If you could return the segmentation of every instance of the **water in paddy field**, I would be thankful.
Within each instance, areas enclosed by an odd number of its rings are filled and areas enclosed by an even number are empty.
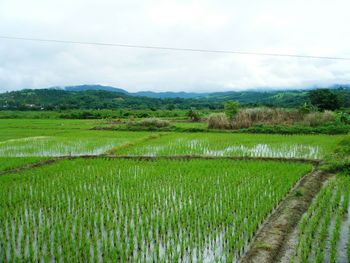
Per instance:
[[[38,156],[42,157],[49,156],[56,157],[60,156],[64,156],[97,155],[102,154],[113,148],[117,144],[122,143],[122,140],[115,141],[106,141],[98,142],[79,140],[71,140],[67,141],[61,140],[47,136],[40,136],[38,137],[30,137],[18,139],[8,140],[4,142],[0,142],[0,156],[15,157],[23,157]]]
[[[348,212],[341,225],[340,232],[340,238],[337,249],[337,262],[340,263],[347,263],[350,261],[349,260],[347,256],[347,250],[348,242],[350,242],[349,237],[350,216],[350,204],[349,202],[348,211]]]
[[[152,146],[140,146],[134,154],[149,156],[168,155],[199,155],[221,157],[225,156],[246,157],[255,157],[259,158],[263,157],[280,158],[297,158],[318,159],[322,157],[322,150],[317,146],[294,144],[296,145],[290,145],[282,144],[277,147],[266,144],[258,144],[250,146],[240,144],[226,145],[219,146],[210,144],[210,141],[204,140],[185,140],[181,138],[167,144]]]

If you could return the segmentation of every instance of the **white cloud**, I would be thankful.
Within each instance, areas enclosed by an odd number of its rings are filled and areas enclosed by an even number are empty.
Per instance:
[[[1,0],[0,5],[0,35],[105,42],[163,46],[282,53],[294,53],[307,55],[338,56],[350,57],[350,29],[347,25],[350,3],[346,0],[288,0],[284,1],[272,0],[245,0],[157,1],[72,0],[31,0]],[[149,50],[31,42],[0,39],[0,91],[28,88],[41,88],[50,86],[95,83],[117,86],[133,91],[140,90],[209,91],[246,89],[260,87],[300,87],[312,85],[325,85],[335,83],[350,83],[350,61],[335,61],[214,54]]]

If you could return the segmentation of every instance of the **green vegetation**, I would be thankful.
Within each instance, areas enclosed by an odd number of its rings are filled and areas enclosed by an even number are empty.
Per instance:
[[[232,120],[236,114],[237,114],[239,110],[240,104],[238,101],[228,101],[224,103],[224,107],[225,113],[226,114],[228,118]]]
[[[311,104],[321,111],[328,110],[335,110],[340,108],[340,100],[336,94],[332,92],[328,89],[318,89],[310,91],[309,95]]]
[[[169,161],[143,161],[100,159],[77,159],[65,161],[15,174],[0,176],[0,261],[10,262],[17,261],[109,261],[131,262],[136,261],[158,261],[165,260],[169,262],[199,260],[216,261],[231,261],[241,255],[246,246],[266,217],[278,204],[300,177],[311,170],[311,165],[291,163],[275,162],[213,160]]]
[[[350,177],[344,175],[350,172],[350,135],[296,135],[295,133],[312,133],[317,129],[318,133],[347,133],[346,115],[329,112],[301,112],[297,110],[276,109],[260,110],[240,109],[233,119],[248,114],[252,119],[261,120],[280,118],[284,125],[270,124],[253,125],[237,130],[218,130],[224,122],[232,129],[232,124],[224,113],[211,113],[207,122],[218,123],[208,130],[206,122],[195,122],[192,118],[210,114],[205,111],[197,112],[193,108],[193,112],[181,111],[181,117],[135,117],[97,120],[93,119],[0,119],[0,262],[95,261],[119,261],[123,262],[166,261],[214,261],[218,262],[235,261],[245,252],[259,227],[301,177],[311,170],[312,166],[304,163],[314,160],[322,160],[322,168],[326,171],[342,173],[329,181],[314,200],[309,210],[298,225],[296,248],[293,255],[294,262],[329,262],[346,261],[344,252],[350,257],[349,234],[344,230],[349,228],[349,211]],[[216,157],[226,157],[275,158],[274,161],[245,160],[237,161]],[[306,186],[293,191],[293,196],[302,198],[311,194]],[[254,246],[271,254],[275,246],[264,241]],[[299,113],[308,124],[287,124]],[[55,156],[78,156],[53,162],[49,161]],[[257,134],[237,133],[243,130],[253,133],[283,133],[279,134]],[[82,158],[81,155],[96,155],[92,158]],[[45,161],[43,166],[33,165],[41,161]],[[17,173],[7,173],[18,168]],[[143,158],[139,156],[151,156],[155,158]],[[289,158],[287,162],[277,158]]]
[[[350,174],[350,135],[347,135],[342,139],[331,153],[327,155],[325,159],[325,163],[323,167],[324,170],[331,172],[337,172],[346,173]]]
[[[116,147],[120,147],[134,141],[141,140],[152,135],[145,133],[123,132],[112,132],[90,131],[70,131],[53,136],[40,136],[19,138],[17,139],[12,139],[0,142],[0,156],[15,157],[38,156],[60,156],[93,155],[102,154]]]
[[[324,134],[333,135],[346,134],[350,132],[350,125],[322,125],[315,127],[308,126],[304,125],[254,125],[248,128],[243,128],[236,131],[239,132],[244,133],[267,134],[283,134],[287,135],[300,134]]]
[[[349,208],[350,182],[350,176],[338,175],[326,184],[317,196],[300,222],[298,227],[297,242],[295,254],[293,258],[294,262],[343,262],[350,261],[350,254],[346,260],[346,254],[342,253],[342,250],[346,250],[346,243],[348,251],[350,246],[350,234],[341,238],[340,233],[350,227],[349,220],[350,213]]]
[[[0,109],[5,110],[10,110],[31,111],[54,110],[58,111],[62,110],[113,109],[172,110],[181,109],[187,111],[192,108],[197,109],[224,109],[224,104],[228,101],[237,101],[244,106],[260,106],[279,107],[294,108],[301,107],[306,103],[314,103],[320,109],[336,109],[340,107],[346,108],[350,107],[350,90],[345,88],[339,88],[331,91],[324,96],[324,92],[314,100],[313,93],[310,97],[308,91],[265,91],[261,92],[255,91],[210,93],[202,96],[188,98],[160,98],[142,97],[124,92],[116,92],[105,90],[90,90],[70,91],[54,89],[28,90],[24,90],[4,93],[0,94]],[[88,114],[85,118],[92,118]],[[144,117],[158,117],[152,115]],[[331,96],[331,100],[327,99]]]
[[[224,133],[218,134],[216,133],[171,133],[154,140],[139,144],[129,148],[120,149],[117,153],[118,154],[156,156],[189,155],[218,156],[237,156],[260,157],[275,157],[321,159],[326,154],[330,153],[341,139],[341,136],[307,135],[297,135],[293,136],[273,135],[236,134]]]
[[[0,157],[0,173],[2,172],[16,168],[30,164],[37,163],[37,162],[45,160],[47,158],[33,157]]]

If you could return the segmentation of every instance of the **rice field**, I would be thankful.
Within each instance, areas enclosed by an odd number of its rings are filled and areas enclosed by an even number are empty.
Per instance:
[[[70,131],[62,135],[50,136],[41,136],[25,137],[14,139],[5,140],[0,142],[0,157],[34,157],[32,156],[41,157],[72,156],[87,155],[97,155],[102,154],[116,147],[120,147],[139,140],[143,140],[151,135],[146,133],[124,132],[117,132],[83,131]]]
[[[238,262],[247,250],[258,230],[302,176],[312,170],[311,164],[293,162],[293,159],[321,160],[331,153],[344,136],[314,135],[287,135],[212,133],[161,133],[91,130],[96,124],[96,120],[0,120],[0,262]],[[295,230],[296,241],[290,262],[350,262],[350,209],[349,205],[350,179],[344,175],[338,175],[327,182],[315,199]],[[11,174],[5,173],[9,170],[52,158],[57,156],[76,157]],[[290,161],[237,161],[217,158],[209,159],[194,159],[187,156],[219,157],[286,158]],[[157,158],[142,160],[141,156],[186,156],[176,160]],[[82,158],[83,155],[94,155],[94,158]],[[107,159],[104,154],[117,155]],[[132,160],[123,156],[138,156]]]
[[[0,177],[0,261],[11,262],[25,261],[40,262],[56,261],[61,262],[142,262],[149,261],[183,262],[196,261],[200,262],[227,261],[235,262],[243,252],[264,220],[273,210],[298,180],[302,176],[311,170],[311,165],[298,163],[267,161],[197,160],[172,161],[168,160],[146,161],[139,161],[120,159],[78,159],[66,160],[38,168]]]
[[[350,208],[349,204],[350,190],[350,177],[347,175],[339,175],[330,180],[323,188],[317,196],[302,219],[298,228],[296,249],[291,262],[320,262],[343,263],[350,262]]]
[[[6,140],[23,138],[27,137],[48,136],[64,135],[65,134],[69,135],[70,132],[76,133],[78,131],[82,131],[90,129],[94,127],[98,121],[94,120],[56,120],[52,119],[48,120],[42,119],[0,119],[0,142]]]
[[[161,156],[188,155],[211,156],[257,157],[290,158],[321,159],[335,147],[342,137],[338,136],[288,135],[225,134],[225,133],[218,134],[212,133],[202,134],[204,133],[180,133],[182,134],[173,133],[154,140],[125,149],[118,150],[115,154],[128,155]]]

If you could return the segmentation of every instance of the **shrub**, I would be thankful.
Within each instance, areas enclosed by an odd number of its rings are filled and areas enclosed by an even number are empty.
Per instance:
[[[190,120],[195,122],[200,120],[201,119],[199,113],[193,109],[190,109],[187,114],[187,116],[188,116]]]
[[[213,129],[227,129],[231,128],[230,122],[229,121],[227,117],[224,113],[213,113],[209,115],[208,120],[208,128]]]
[[[301,121],[303,114],[296,110],[288,110],[276,108],[267,108],[250,108],[242,110],[236,114],[233,123],[233,127],[237,129],[251,127],[252,125],[267,124],[292,124],[295,122]]]
[[[322,168],[327,171],[332,172],[336,172],[350,174],[350,135],[344,137],[342,141],[338,144],[333,153],[326,157],[325,159],[325,163]]]
[[[237,114],[239,110],[240,104],[238,101],[229,101],[225,103],[224,104],[225,113],[230,120],[232,120],[236,114]]]
[[[340,103],[339,99],[336,94],[335,94],[331,91],[328,89],[317,89],[309,92],[309,98],[311,102],[312,105],[316,107],[321,111],[328,110],[335,110],[339,108],[340,107]]]
[[[139,124],[144,127],[154,127],[161,128],[166,127],[170,125],[170,123],[169,121],[156,118],[147,118],[142,120],[141,120]]]
[[[318,126],[327,123],[333,122],[336,120],[336,116],[333,112],[329,111],[326,111],[322,112],[314,112],[306,114],[303,119],[303,124],[309,125],[312,126]]]
[[[252,108],[244,109],[237,113],[234,118],[232,126],[236,129],[248,128],[255,125],[293,125],[298,124],[311,126],[313,127],[337,122],[337,116],[333,111],[315,112],[305,113],[299,110],[292,109],[268,108],[262,107],[264,108]]]

